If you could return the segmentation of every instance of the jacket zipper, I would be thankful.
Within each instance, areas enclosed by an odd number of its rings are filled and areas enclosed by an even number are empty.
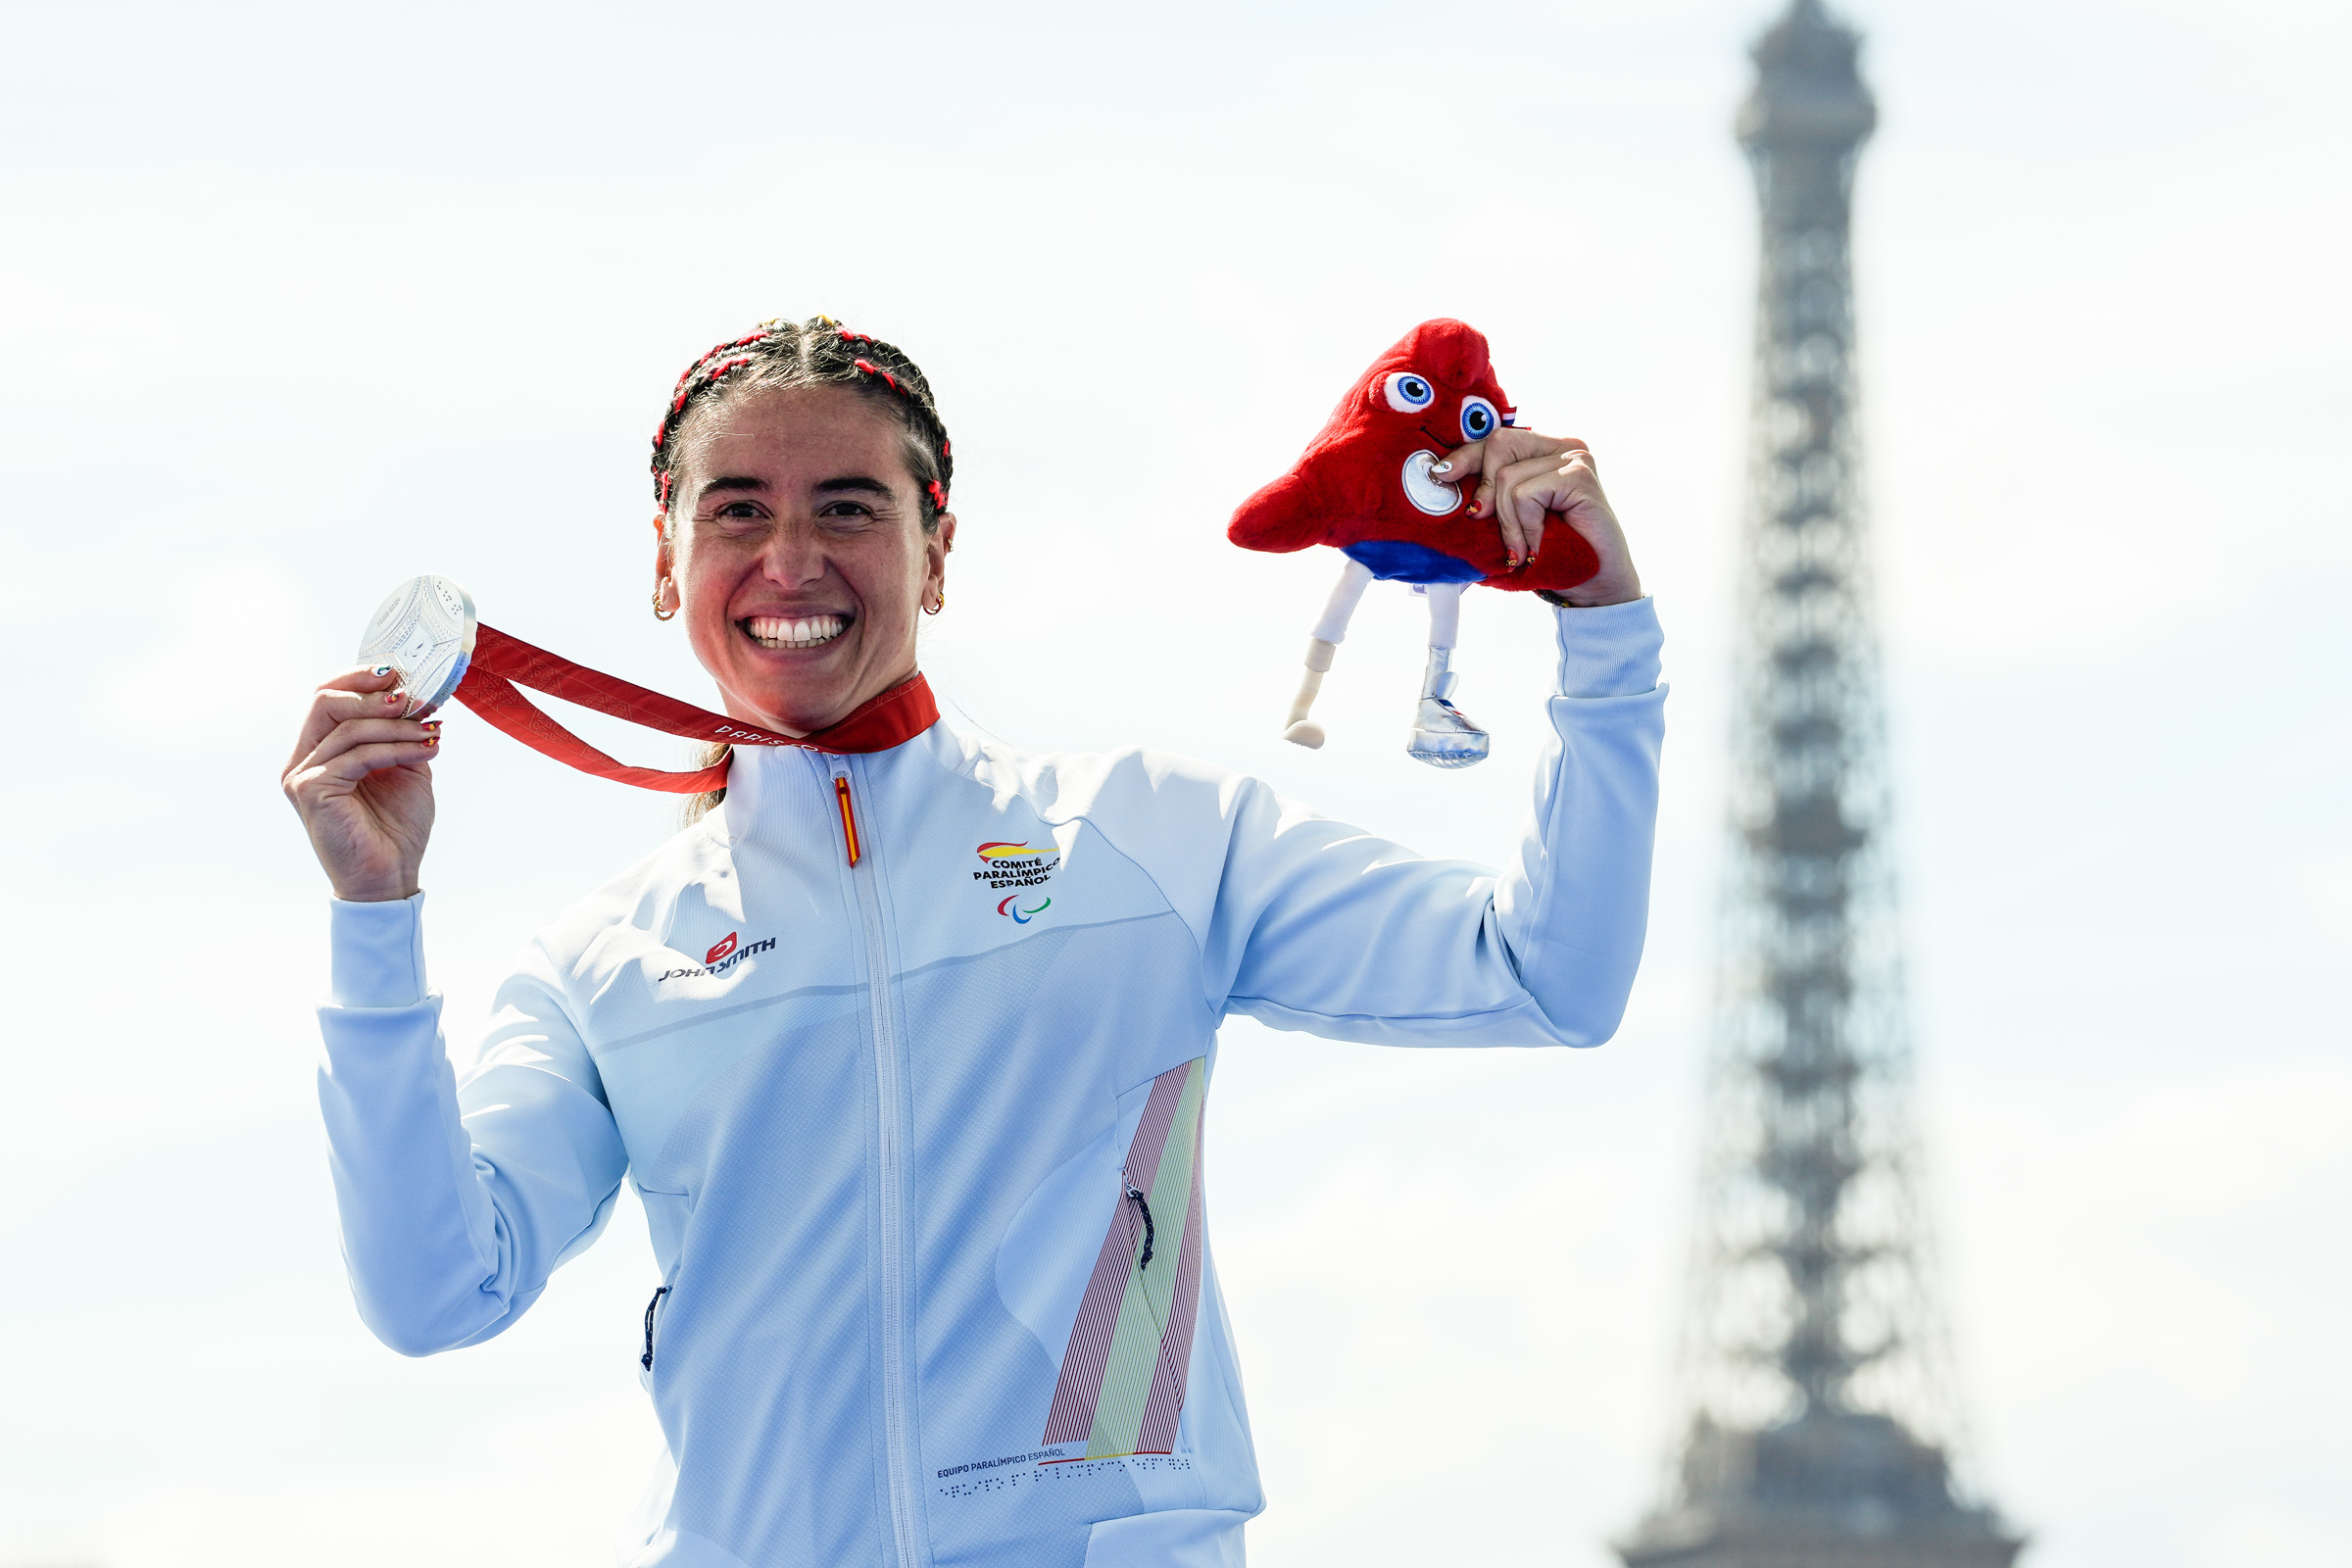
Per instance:
[[[859,869],[863,860],[848,764],[844,759],[831,776],[843,829],[843,844],[863,925],[879,1113],[880,1200],[882,1301],[882,1369],[886,1462],[899,1568],[919,1568],[915,1547],[907,1432],[907,1390],[905,1321],[907,1296],[904,1248],[904,1129],[900,1114],[900,1073],[883,919],[872,871]]]

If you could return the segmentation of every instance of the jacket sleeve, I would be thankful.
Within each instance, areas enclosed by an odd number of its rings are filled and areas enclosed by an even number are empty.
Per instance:
[[[554,965],[537,945],[502,989],[479,1064],[460,1081],[445,1052],[439,1026],[440,999],[425,986],[418,896],[401,903],[333,904],[331,1000],[318,1010],[326,1052],[318,1079],[347,1266],[362,1318],[380,1340],[403,1354],[420,1355],[478,1342],[503,1331],[539,1297],[555,1267],[592,1242],[608,1218],[626,1165],[623,1148],[591,1059],[564,1010]]]
[[[1617,1030],[1640,962],[1647,917],[1665,691],[1659,680],[1660,631],[1651,600],[1556,612],[1559,662],[1555,694],[1546,704],[1552,734],[1536,774],[1534,806],[1512,861],[1499,875],[1468,862],[1428,858],[1297,808],[1254,780],[1235,780],[1222,799],[1225,859],[1201,943],[1212,1001],[1273,1026],[1375,1043],[1406,1045],[1600,1045]]]

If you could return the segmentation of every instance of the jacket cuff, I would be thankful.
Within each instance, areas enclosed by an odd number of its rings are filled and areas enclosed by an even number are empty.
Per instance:
[[[1646,597],[1621,604],[1590,608],[1563,607],[1555,609],[1559,645],[1558,695],[1570,698],[1601,698],[1640,695],[1658,689],[1661,672],[1662,632],[1652,598]]]
[[[330,1003],[342,1007],[388,1008],[413,1006],[424,1001],[427,995],[420,913],[423,894],[419,893],[402,901],[349,902],[330,898]]]

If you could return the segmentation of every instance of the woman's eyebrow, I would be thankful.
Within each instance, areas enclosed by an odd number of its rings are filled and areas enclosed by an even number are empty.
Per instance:
[[[864,475],[846,475],[820,481],[812,488],[816,494],[829,494],[847,492],[871,493],[886,496],[891,494],[888,485],[872,477]]]
[[[716,477],[705,484],[700,493],[706,495],[720,491],[742,491],[764,492],[770,488],[765,480],[756,476],[734,475]]]

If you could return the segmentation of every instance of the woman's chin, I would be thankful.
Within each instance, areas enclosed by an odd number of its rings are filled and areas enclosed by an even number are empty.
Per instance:
[[[845,635],[812,649],[765,646],[738,633],[728,650],[728,677],[721,682],[733,716],[800,733],[824,726],[848,711],[859,675],[854,637]]]

